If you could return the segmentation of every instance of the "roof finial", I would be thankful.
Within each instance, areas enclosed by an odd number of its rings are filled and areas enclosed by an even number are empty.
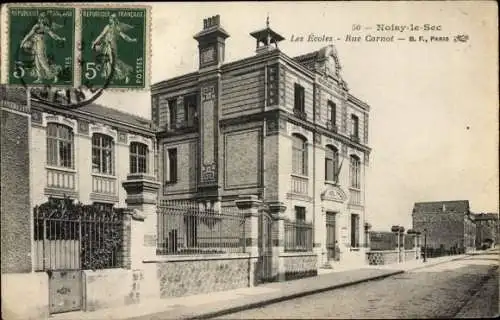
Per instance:
[[[269,13],[267,13],[266,26],[268,29],[269,27]]]

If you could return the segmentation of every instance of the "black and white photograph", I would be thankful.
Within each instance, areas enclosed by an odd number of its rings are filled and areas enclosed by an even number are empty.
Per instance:
[[[481,1],[384,1],[66,2],[2,3],[0,8],[1,206],[1,320],[286,319],[399,319],[494,318],[500,315],[499,261],[500,253],[499,194],[499,106],[498,2]]]

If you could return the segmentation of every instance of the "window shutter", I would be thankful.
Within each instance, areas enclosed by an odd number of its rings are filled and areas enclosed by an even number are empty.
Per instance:
[[[308,146],[307,142],[304,142],[304,149],[303,153],[304,169],[304,175],[308,176]]]

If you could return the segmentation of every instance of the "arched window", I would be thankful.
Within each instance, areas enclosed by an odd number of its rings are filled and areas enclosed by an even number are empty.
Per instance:
[[[142,143],[132,142],[130,145],[130,173],[146,173],[147,171],[148,146]]]
[[[350,159],[350,175],[351,187],[358,188],[359,190],[360,186],[360,159],[356,156],[351,154]]]
[[[103,134],[95,133],[92,137],[92,172],[97,173],[110,175],[114,175],[114,143],[112,138]]]
[[[303,175],[307,175],[307,140],[303,137],[299,135],[295,134],[292,137],[293,142],[292,147],[292,159],[293,173]]]
[[[327,146],[326,150],[325,159],[325,180],[327,181],[338,182],[339,166],[339,156],[338,151],[335,147],[331,146]]]
[[[50,166],[54,166],[74,169],[74,137],[72,129],[64,125],[53,123],[49,123],[47,126],[47,164]]]

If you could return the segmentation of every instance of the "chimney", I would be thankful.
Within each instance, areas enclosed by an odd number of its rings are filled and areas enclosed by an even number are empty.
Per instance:
[[[219,66],[224,62],[225,54],[225,40],[230,36],[222,27],[220,21],[220,14],[203,19],[203,30],[198,33],[193,38],[198,41],[199,55],[199,69],[215,66]]]

